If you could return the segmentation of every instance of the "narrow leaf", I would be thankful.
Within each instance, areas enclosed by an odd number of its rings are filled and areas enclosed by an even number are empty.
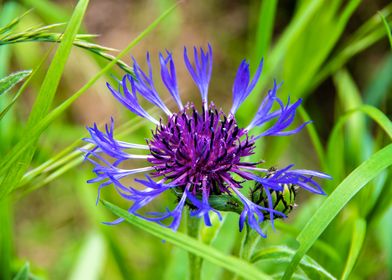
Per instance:
[[[58,117],[75,101],[102,76],[114,66],[116,62],[147,35],[165,18],[179,5],[174,5],[170,8],[152,23],[138,36],[112,61],[108,64],[78,91],[66,100],[60,105],[40,120],[35,126],[25,132],[24,136],[0,162],[0,174],[4,174],[9,170],[16,171],[12,168],[14,164],[26,151],[31,150],[40,134],[46,129],[48,125]],[[11,184],[17,185],[20,179],[13,181],[9,181],[6,187],[0,188],[0,200],[14,187]],[[7,176],[8,180],[12,180],[13,177]],[[23,177],[23,174],[17,174]]]
[[[359,28],[346,42],[343,48],[337,51],[319,72],[314,76],[309,89],[313,89],[328,77],[342,67],[350,59],[354,56],[367,48],[385,36],[385,31],[380,29],[379,27],[382,27],[377,15],[372,17]],[[383,8],[380,12],[385,16],[389,16],[392,12],[392,3]]]
[[[251,260],[252,263],[257,262],[272,261],[280,264],[282,263],[286,263],[290,262],[291,258],[295,253],[295,251],[285,246],[273,246],[266,248],[259,251],[254,254]],[[327,271],[313,259],[309,256],[305,255],[301,261],[300,266],[305,273],[312,279],[337,279]]]
[[[255,43],[254,49],[255,53],[255,61],[260,61],[261,58],[266,55],[269,48],[273,32],[274,23],[275,19],[275,15],[278,2],[277,0],[265,0],[261,2],[257,27]]]
[[[65,32],[64,39],[61,43],[54,57],[43,82],[29,117],[26,127],[26,131],[28,131],[46,116],[54,98],[64,68],[72,47],[72,45],[80,26],[89,0],[81,0],[76,7]],[[32,143],[27,151],[26,151],[13,159],[18,161],[18,165],[6,169],[2,168],[0,172],[4,177],[1,184],[0,193],[0,200],[11,191],[19,182],[26,170],[34,154],[36,146],[36,143],[40,134],[36,134],[31,139]],[[27,132],[21,140],[22,142],[26,140]]]
[[[381,12],[379,12],[379,16],[380,16],[383,22],[384,26],[386,30],[387,35],[389,40],[390,46],[392,49],[392,34],[391,29],[388,23],[388,22],[385,17]]]
[[[101,201],[105,206],[117,216],[123,218],[128,222],[162,239],[201,257],[208,261],[224,268],[247,279],[271,279],[269,276],[259,271],[253,266],[244,261],[229,255],[225,255],[219,251],[196,240],[182,233],[172,231],[171,229],[165,228],[155,223],[150,222],[137,217],[120,208],[117,206],[105,201]]]
[[[353,234],[352,236],[350,249],[346,264],[342,275],[340,279],[345,280],[345,279],[349,279],[349,276],[353,268],[358,257],[364,241],[366,232],[366,222],[363,218],[358,218],[355,223],[354,228]]]
[[[18,272],[13,279],[14,280],[28,280],[29,278],[29,264],[27,261],[23,266]]]
[[[292,276],[301,260],[306,253],[312,246],[317,239],[331,222],[348,202],[370,181],[379,175],[381,172],[392,164],[392,144],[390,144],[374,154],[353,171],[350,175],[346,177],[325,201],[315,213],[299,234],[297,240],[300,245],[286,271],[282,279],[288,279]]]

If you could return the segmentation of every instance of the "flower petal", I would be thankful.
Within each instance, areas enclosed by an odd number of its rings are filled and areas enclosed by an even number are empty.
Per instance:
[[[184,61],[187,68],[189,72],[195,83],[199,89],[201,94],[203,103],[206,109],[207,104],[208,90],[210,80],[212,72],[212,49],[210,44],[208,44],[208,51],[206,52],[200,47],[200,54],[194,46],[194,62],[195,66],[193,67],[188,57],[187,50],[184,46]]]
[[[262,71],[263,65],[263,58],[259,64],[258,68],[252,80],[249,85],[250,78],[250,74],[249,65],[244,59],[241,63],[237,71],[232,90],[233,94],[233,104],[230,112],[233,116],[235,114],[239,107],[245,100],[252,91],[256,85],[260,77]]]
[[[148,52],[146,57],[148,68],[148,75],[144,72],[133,57],[133,69],[135,74],[135,78],[128,74],[128,79],[133,80],[135,88],[144,98],[150,102],[164,111],[168,116],[173,115],[164,103],[159,96],[158,92],[156,91],[153,79],[152,70],[149,53]]]
[[[127,74],[123,77],[121,85],[120,83],[117,91],[107,82],[107,86],[115,98],[123,105],[132,112],[142,117],[147,119],[156,124],[159,124],[159,122],[145,111],[140,105],[137,99],[136,92],[132,76]],[[128,88],[127,80],[131,81],[131,93]],[[120,92],[122,88],[123,94]]]
[[[183,105],[179,94],[175,68],[173,60],[172,55],[171,53],[167,51],[167,55],[166,59],[160,52],[159,56],[161,68],[161,76],[162,80],[166,87],[169,91],[173,98],[176,102],[180,110],[183,110]],[[169,64],[169,69],[167,68],[167,64]]]

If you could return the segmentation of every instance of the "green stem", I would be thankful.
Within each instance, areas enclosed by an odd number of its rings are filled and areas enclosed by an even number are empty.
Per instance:
[[[239,254],[239,257],[247,261],[250,261],[255,250],[255,249],[258,244],[260,240],[260,236],[256,231],[252,230],[251,229],[247,223],[246,224],[246,231],[244,236],[242,242]],[[237,275],[235,275],[233,279],[234,280],[238,280],[241,278]]]
[[[252,230],[251,229],[247,223],[246,226],[246,232],[244,237],[242,243],[240,250],[240,258],[249,261],[251,258],[257,245],[260,240],[260,236],[256,231]]]
[[[193,254],[189,253],[189,270],[190,280],[199,280],[201,279],[201,275],[202,259],[199,257]],[[196,217],[191,217],[189,214],[187,222],[187,228],[188,234],[189,236],[197,239],[199,235],[199,230],[200,220]]]
[[[12,257],[13,249],[12,243],[13,245],[12,238],[12,208],[9,198],[3,200],[0,204],[0,219],[1,223],[0,232],[0,279],[8,280],[11,279],[11,265],[10,267]]]

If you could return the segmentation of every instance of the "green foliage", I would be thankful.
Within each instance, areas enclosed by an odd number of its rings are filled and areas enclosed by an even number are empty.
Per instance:
[[[290,278],[301,259],[310,248],[325,229],[329,225],[333,219],[350,200],[357,193],[370,181],[376,177],[382,171],[392,165],[392,143],[376,153],[357,168],[347,177],[343,180],[335,190],[325,201],[314,214],[311,219],[298,235],[297,240],[300,244],[300,246],[297,251],[286,271],[283,279],[290,279]]]
[[[249,264],[241,260],[234,257],[225,255],[218,251],[182,233],[172,231],[172,230],[144,220],[139,218],[116,206],[106,201],[101,201],[105,206],[117,216],[123,218],[128,222],[158,237],[159,238],[178,246],[215,264],[225,268],[244,277],[247,279],[270,279],[270,277],[257,270]]]
[[[253,255],[252,262],[268,262],[274,264],[281,264],[290,262],[295,253],[295,251],[287,247],[281,246],[273,246],[261,250],[257,252]],[[299,265],[300,267],[310,279],[337,279],[330,274],[312,258],[306,255],[301,259]]]
[[[385,27],[386,32],[388,37],[391,48],[392,48],[392,32],[387,20],[386,20],[385,16],[381,13],[379,13],[379,14],[382,19],[383,23]]]
[[[18,272],[13,279],[14,280],[28,280],[29,278],[29,263],[25,263]]]
[[[87,8],[88,0],[81,0],[73,10],[47,0],[6,1],[0,8],[0,85],[0,279],[16,279],[184,279],[190,275],[204,279],[376,279],[392,272],[391,222],[392,196],[392,144],[392,123],[390,119],[390,102],[392,58],[384,43],[370,50],[380,39],[391,44],[392,3],[386,6],[365,21],[361,1],[323,1],[299,0],[292,11],[290,4],[276,1],[253,1],[249,6],[250,17],[245,16],[243,4],[233,3],[236,13],[216,2],[204,2],[201,9],[195,1],[179,5],[170,0],[161,1],[158,5],[132,3],[131,15],[127,13],[128,6],[114,7],[111,22],[101,28],[103,37],[108,35],[105,28],[113,24],[110,36],[115,39],[112,45],[125,41],[130,43],[114,56],[115,49],[96,42],[98,38],[86,31],[94,25],[94,17],[101,16],[92,7],[87,29],[82,24]],[[266,89],[272,84],[273,77],[284,83],[280,91],[281,96],[290,95],[292,99],[304,98],[304,106],[299,109],[300,121],[315,120],[299,136],[261,139],[254,156],[257,160],[264,159],[267,165],[278,166],[295,159],[298,168],[319,169],[332,175],[334,179],[323,186],[329,196],[308,198],[301,191],[297,198],[299,206],[289,214],[290,220],[277,220],[273,231],[265,224],[268,237],[263,239],[253,232],[238,233],[238,214],[227,213],[221,222],[213,215],[211,228],[203,224],[189,236],[184,234],[184,227],[175,232],[138,218],[122,209],[130,206],[106,188],[104,205],[95,206],[96,187],[84,183],[91,175],[91,167],[81,168],[83,153],[76,148],[92,148],[81,140],[86,134],[79,114],[90,108],[88,123],[101,121],[93,115],[100,110],[108,120],[110,112],[99,106],[99,100],[108,105],[111,101],[101,82],[109,79],[115,65],[122,72],[132,73],[132,68],[122,59],[143,40],[148,39],[132,55],[146,52],[203,44],[198,36],[204,37],[214,45],[214,70],[212,82],[219,75],[232,77],[236,69],[225,70],[236,61],[223,61],[228,57],[245,57],[245,50],[234,46],[247,46],[250,55],[252,71],[263,56],[265,68],[258,86],[238,112],[239,122],[246,124],[252,118]],[[116,139],[139,142],[148,137],[151,129],[147,122],[126,113],[126,121],[116,115]],[[210,203],[219,209],[241,213],[233,196],[211,197]],[[229,106],[230,82],[214,85],[222,93],[223,109]],[[187,80],[182,78],[181,66],[177,66],[184,100],[194,100],[195,92],[188,93]],[[111,221],[112,213],[128,222],[115,226],[101,225],[101,221]],[[173,202],[173,197],[163,197],[162,205],[151,205],[152,210],[162,209]],[[226,53],[219,48],[226,43],[229,36],[236,52]],[[138,30],[139,35],[124,40],[123,25],[133,34]],[[200,258],[204,261],[201,270],[192,272],[187,266],[201,264]],[[289,191],[280,198],[293,204]],[[121,22],[116,13],[127,14],[127,22]],[[247,18],[248,30],[238,26]],[[46,64],[57,46],[56,51],[48,69]],[[188,253],[195,255],[194,262],[188,262]],[[36,17],[33,25],[28,25],[31,16]],[[33,53],[40,59],[28,60]],[[14,73],[15,69],[34,69]],[[155,114],[157,109],[149,109],[148,113]],[[363,67],[362,59],[371,64]],[[175,65],[181,65],[180,54]],[[211,98],[220,98],[211,92]]]
[[[350,249],[346,264],[343,273],[341,277],[341,279],[348,279],[349,276],[352,270],[356,260],[357,259],[363,244],[366,232],[366,222],[364,219],[358,218],[355,222]]]
[[[20,141],[15,146],[0,163],[0,172],[6,172],[7,168],[11,168],[13,163],[21,156],[26,155],[24,153],[35,144],[35,141],[47,126],[63,113],[64,111],[84,93],[103,75],[123,56],[145,36],[153,30],[158,24],[162,20],[176,7],[174,5],[158,18],[126,47],[113,61],[108,64],[88,82],[78,91],[54,109],[51,112],[41,119],[37,119],[36,124],[24,133],[24,138]],[[12,183],[16,185],[20,182],[14,180]],[[12,190],[13,186],[8,188],[8,192]],[[0,201],[2,197],[2,193],[0,188]],[[7,178],[13,178],[9,174]],[[14,173],[16,169],[12,169]],[[3,197],[5,194],[3,189],[3,191]]]
[[[71,50],[72,44],[80,26],[85,12],[87,8],[88,1],[81,1],[75,9],[73,16],[70,21],[64,34],[64,38],[57,51],[49,68],[41,87],[36,100],[29,117],[26,128],[26,136],[30,136],[29,132],[48,112],[54,97],[66,62]],[[2,161],[0,165],[0,174],[4,176],[0,190],[0,200],[6,196],[19,182],[23,175],[26,171],[36,148],[36,141],[38,141],[39,133],[35,137],[30,138],[32,143],[28,150],[19,156],[11,156],[11,162],[6,162]],[[8,165],[17,159],[20,165],[17,167],[11,167]]]

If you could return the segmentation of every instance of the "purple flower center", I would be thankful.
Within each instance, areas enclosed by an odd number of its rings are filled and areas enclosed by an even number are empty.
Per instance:
[[[184,188],[191,181],[190,191],[194,194],[206,191],[210,194],[218,194],[229,191],[226,186],[224,178],[230,178],[229,173],[241,162],[241,158],[252,155],[254,147],[254,139],[248,137],[248,132],[244,129],[239,128],[235,120],[232,116],[227,117],[222,110],[218,110],[212,102],[209,107],[207,112],[203,109],[201,113],[197,111],[193,103],[188,103],[183,110],[171,116],[166,124],[161,124],[157,126],[152,138],[148,143],[152,156],[149,160],[155,168],[154,177],[163,176],[166,180],[175,181],[176,185]]]

